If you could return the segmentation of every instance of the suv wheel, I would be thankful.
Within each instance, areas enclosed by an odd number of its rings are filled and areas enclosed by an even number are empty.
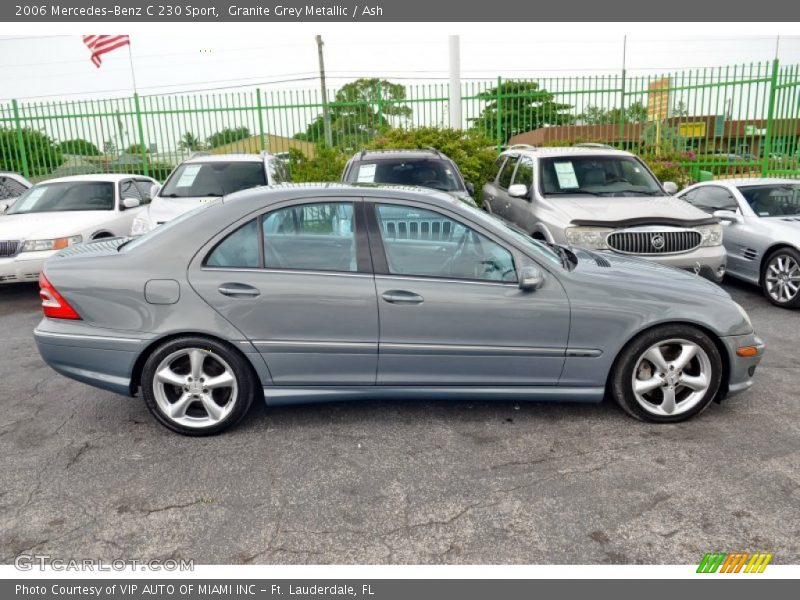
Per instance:
[[[761,287],[766,297],[775,305],[786,308],[797,308],[800,304],[800,252],[792,248],[778,248],[767,257],[761,275]]]
[[[630,343],[621,353],[612,373],[610,391],[616,402],[630,415],[641,420],[660,423],[673,423],[686,420],[702,412],[711,402],[719,390],[722,379],[722,358],[715,344],[707,334],[691,326],[679,325],[659,327],[644,333]]]

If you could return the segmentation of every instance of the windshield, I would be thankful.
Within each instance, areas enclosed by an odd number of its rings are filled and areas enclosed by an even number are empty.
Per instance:
[[[32,187],[19,198],[7,214],[22,214],[56,212],[113,210],[115,197],[114,184],[110,182],[63,182],[61,183],[44,183]]]
[[[186,163],[179,166],[169,178],[158,196],[169,198],[181,198],[221,196],[242,190],[267,184],[264,163],[260,161],[244,162],[240,161],[225,162],[221,161],[213,162],[209,161],[202,163]]]
[[[454,166],[447,160],[432,158],[426,158],[412,159],[399,157],[392,159],[384,159],[357,161],[353,162],[348,172],[346,182],[351,183],[364,183],[406,185],[426,187],[450,192],[455,191],[462,192],[466,191],[463,181]]]
[[[639,196],[662,196],[666,195],[657,181],[637,158],[625,156],[567,156],[540,159],[541,178],[540,183],[541,191],[544,196],[573,195],[630,197]]]
[[[800,215],[800,184],[791,184],[787,183],[763,186],[741,187],[739,189],[756,215],[760,217],[792,216]]]

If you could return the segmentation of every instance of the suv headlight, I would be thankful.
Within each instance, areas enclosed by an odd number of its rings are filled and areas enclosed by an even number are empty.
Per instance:
[[[71,245],[83,242],[82,241],[82,235],[76,235],[74,236],[50,239],[30,240],[26,240],[22,245],[20,252],[30,252],[41,251],[58,250],[66,248]]]
[[[595,250],[603,250],[608,248],[605,239],[607,235],[614,230],[609,228],[587,227],[568,227],[565,231],[567,241],[570,246],[580,247]]]
[[[721,224],[714,224],[712,225],[697,227],[696,229],[702,236],[701,246],[705,247],[722,245],[723,229]]]
[[[143,235],[147,233],[151,230],[151,225],[150,220],[146,217],[138,216],[132,221],[131,232],[131,236],[139,236]]]

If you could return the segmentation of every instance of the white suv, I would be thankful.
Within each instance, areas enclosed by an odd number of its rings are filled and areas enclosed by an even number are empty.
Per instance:
[[[726,265],[726,254],[722,242],[722,227],[718,219],[675,197],[677,189],[674,183],[660,183],[645,164],[632,153],[600,147],[536,148],[531,146],[514,146],[500,154],[490,180],[483,188],[483,208],[517,226],[533,237],[546,242],[628,255],[695,272],[715,282],[722,280]]]
[[[162,224],[212,199],[238,191],[259,186],[276,184],[288,181],[289,177],[285,162],[276,156],[266,153],[259,154],[196,155],[180,164],[170,175],[162,187],[154,195],[148,210],[143,212],[133,223],[131,230],[131,236],[141,235]]]

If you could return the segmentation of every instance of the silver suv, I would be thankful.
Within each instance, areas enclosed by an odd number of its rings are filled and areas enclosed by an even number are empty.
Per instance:
[[[483,206],[489,212],[521,228],[533,237],[547,242],[635,256],[694,272],[716,282],[722,280],[726,265],[726,254],[722,242],[722,227],[718,219],[673,196],[677,189],[674,183],[668,182],[662,185],[639,158],[629,152],[597,147],[540,148],[525,145],[514,146],[503,152],[495,163],[491,180],[483,187]]]

